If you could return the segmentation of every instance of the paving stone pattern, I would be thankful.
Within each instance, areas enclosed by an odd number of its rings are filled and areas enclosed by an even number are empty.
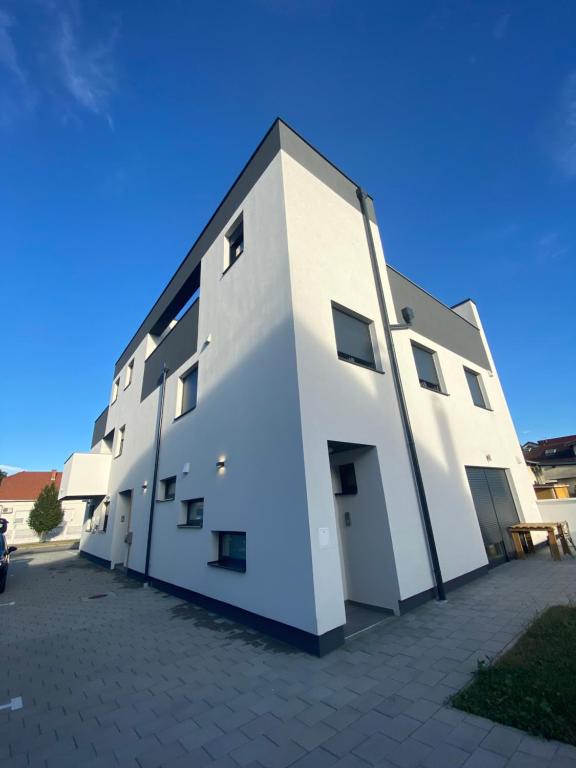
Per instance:
[[[260,634],[92,564],[70,551],[26,553],[13,558],[6,594],[0,596],[1,677],[0,704],[21,695],[24,706],[18,711],[0,710],[0,766],[4,767],[170,768],[370,768],[504,768],[576,768],[576,748],[542,740],[450,708],[445,701],[468,681],[479,660],[499,654],[544,606],[576,599],[576,561],[553,562],[546,551],[525,561],[506,564],[451,594],[446,605],[431,602],[401,617],[392,617],[321,660],[297,652]]]

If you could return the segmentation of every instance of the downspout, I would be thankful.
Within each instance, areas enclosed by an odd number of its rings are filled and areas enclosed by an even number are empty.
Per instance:
[[[356,191],[360,204],[377,292],[379,304],[390,362],[392,377],[398,401],[403,429],[408,449],[413,476],[416,488],[420,511],[426,536],[436,589],[437,598],[440,602],[446,600],[445,590],[423,480],[398,365],[393,338],[379,266],[366,204],[368,196],[359,186]]]
[[[161,435],[163,416],[163,410],[166,380],[168,369],[164,363],[160,384],[159,403],[158,408],[154,466],[151,493],[146,552],[144,576],[145,585],[149,584],[149,570],[153,528],[157,480],[161,441]]]

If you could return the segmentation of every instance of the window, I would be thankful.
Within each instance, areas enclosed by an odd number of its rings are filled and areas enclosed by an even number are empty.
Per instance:
[[[231,231],[227,236],[228,244],[228,251],[227,262],[225,267],[225,271],[231,267],[239,258],[242,254],[244,250],[244,242],[243,219],[241,218],[233,227]]]
[[[556,454],[557,450],[558,449],[552,448],[550,449],[545,449],[544,453],[546,457],[547,456],[551,456]]]
[[[217,532],[218,540],[218,560],[208,564],[241,572],[245,572],[246,568],[246,534],[243,532]]]
[[[358,493],[354,462],[338,466],[341,488],[341,495],[352,495]]]
[[[204,498],[185,500],[183,503],[185,516],[183,526],[186,527],[202,528],[203,524]]]
[[[120,379],[119,377],[114,381],[113,385],[111,403],[113,404],[117,399],[119,391]]]
[[[129,386],[132,380],[133,371],[134,365],[134,360],[131,360],[126,369],[125,381],[124,388],[125,389]]]
[[[119,457],[122,454],[124,445],[125,437],[125,426],[122,426],[118,431],[116,448],[115,457]]]
[[[435,353],[417,345],[413,344],[413,352],[417,371],[420,383],[422,387],[438,392],[442,392],[440,381],[436,364]]]
[[[94,501],[90,501],[87,505],[86,509],[84,530],[88,532],[92,531],[94,514],[96,509],[96,505]]]
[[[376,368],[371,332],[371,322],[360,318],[334,306],[332,308],[338,357],[339,359],[365,366],[375,370]]]
[[[176,477],[172,476],[161,481],[162,500],[166,501],[175,499],[176,491]]]
[[[180,411],[179,415],[182,415],[196,408],[197,400],[198,366],[196,366],[181,377],[181,398]]]
[[[488,408],[482,387],[480,375],[473,371],[465,368],[465,373],[468,384],[473,402],[477,406],[483,408]]]

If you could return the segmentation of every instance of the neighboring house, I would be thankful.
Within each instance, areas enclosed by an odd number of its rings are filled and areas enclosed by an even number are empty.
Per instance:
[[[87,519],[81,552],[111,566],[124,565],[136,577],[146,576],[159,587],[232,615],[320,655],[345,640],[358,603],[397,614],[473,577],[512,555],[506,525],[521,519],[540,519],[520,448],[475,304],[469,299],[450,309],[385,263],[372,201],[359,187],[280,120],[275,122],[116,362],[109,407],[96,419],[91,453],[74,453],[65,466],[61,498],[87,500]]]
[[[534,476],[534,484],[541,487],[545,485],[562,486],[567,486],[569,496],[576,497],[576,435],[566,436],[525,443],[522,448],[525,459]]]
[[[8,521],[6,536],[9,545],[15,545],[38,542],[39,538],[35,531],[28,526],[28,517],[41,490],[51,482],[55,482],[56,486],[60,488],[62,473],[55,470],[41,472],[21,471],[12,475],[5,477],[0,485],[0,516]],[[64,540],[76,541],[80,539],[85,508],[84,503],[70,501],[62,504],[64,517],[61,525],[48,534],[46,538],[51,541]]]

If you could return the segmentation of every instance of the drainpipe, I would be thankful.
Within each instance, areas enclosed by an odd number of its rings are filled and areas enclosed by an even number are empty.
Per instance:
[[[155,454],[153,476],[151,491],[150,507],[147,539],[145,568],[144,575],[145,585],[149,585],[149,570],[153,528],[155,505],[155,500],[159,462],[164,399],[166,381],[168,370],[167,366],[163,364],[162,376],[160,380],[160,387],[155,448]]]
[[[369,218],[366,205],[367,195],[359,186],[356,191],[360,204],[377,292],[379,304],[390,362],[392,377],[399,405],[402,424],[408,449],[413,476],[416,488],[420,511],[424,527],[435,583],[438,601],[446,601],[445,589],[438,556],[422,475],[404,393],[397,360],[387,306]]]

